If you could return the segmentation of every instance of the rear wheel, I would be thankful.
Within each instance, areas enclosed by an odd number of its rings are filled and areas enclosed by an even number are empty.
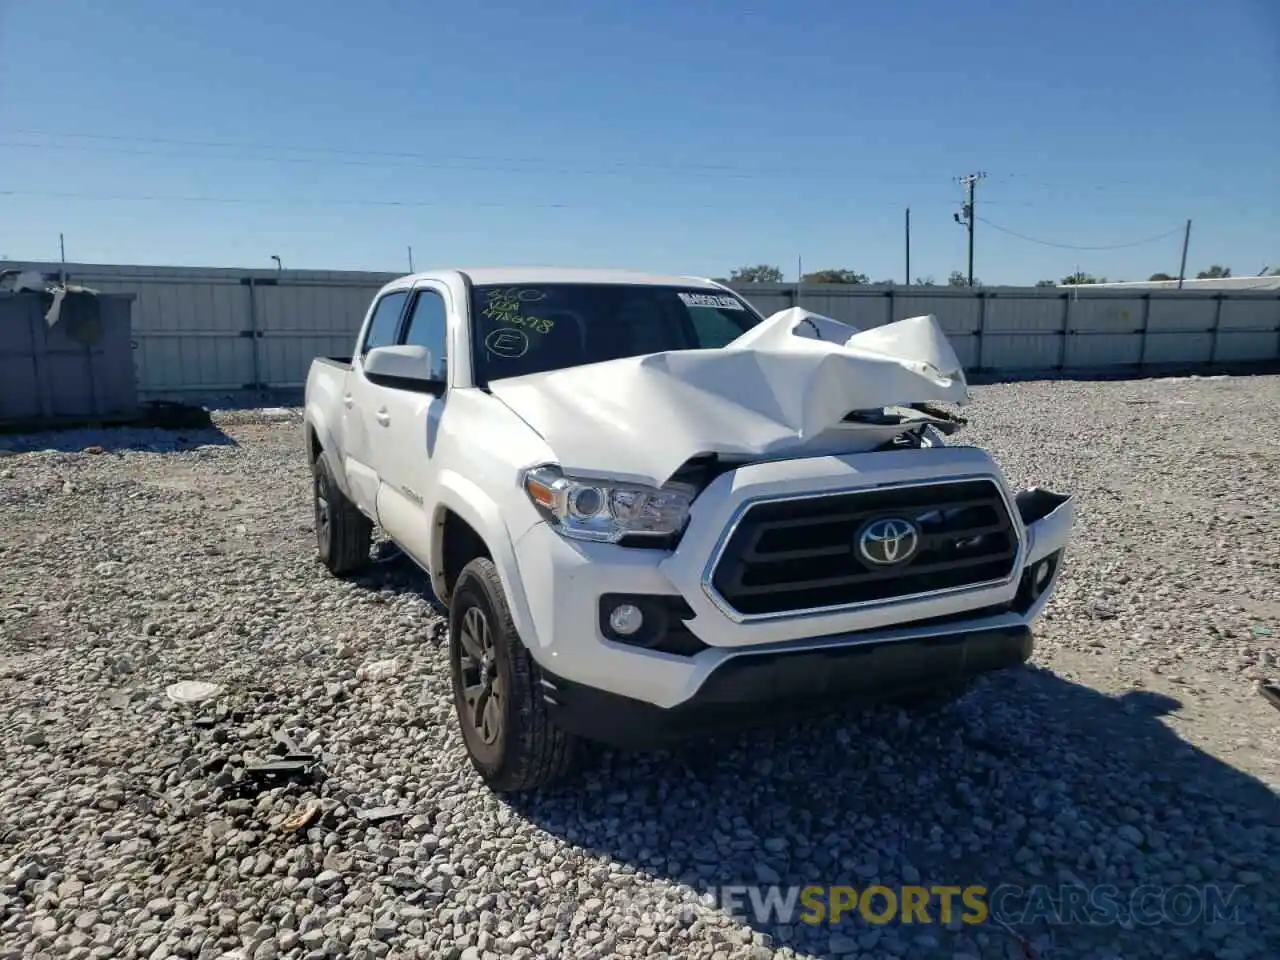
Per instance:
[[[490,558],[472,559],[463,569],[449,599],[449,650],[456,715],[471,763],[487,784],[497,792],[529,790],[549,784],[564,774],[573,763],[574,739],[551,722],[540,689],[540,671],[516,632],[497,570]]]
[[[317,457],[313,465],[313,494],[318,557],[331,573],[341,576],[361,569],[369,563],[372,534],[372,523],[344,494],[334,480],[323,455]]]

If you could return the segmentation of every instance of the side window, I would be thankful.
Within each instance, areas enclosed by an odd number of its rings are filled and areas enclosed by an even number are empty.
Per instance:
[[[708,307],[695,306],[688,308],[689,317],[696,331],[699,348],[716,348],[723,347],[743,334],[746,328],[736,323],[723,311]]]
[[[404,340],[405,344],[425,347],[430,352],[430,370],[433,379],[445,380],[447,367],[447,311],[445,302],[440,293],[427,289],[418,291],[410,316]]]
[[[369,350],[380,347],[391,346],[395,344],[401,315],[408,296],[408,291],[397,291],[386,295],[377,303],[361,349],[361,355],[367,354]]]

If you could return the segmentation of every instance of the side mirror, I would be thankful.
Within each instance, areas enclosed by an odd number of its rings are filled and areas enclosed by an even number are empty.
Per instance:
[[[431,350],[419,345],[398,345],[371,349],[363,358],[363,370],[367,378],[387,386],[438,394],[443,392],[445,385],[442,372],[435,370]]]

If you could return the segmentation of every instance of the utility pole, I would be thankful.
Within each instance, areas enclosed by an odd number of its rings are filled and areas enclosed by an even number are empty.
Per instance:
[[[955,221],[966,227],[968,234],[968,286],[972,287],[974,283],[974,235],[975,215],[974,208],[975,202],[976,184],[988,175],[983,172],[976,172],[955,179],[965,186],[965,199],[961,213],[954,214]]]
[[[412,274],[414,273],[414,264],[412,248],[410,244],[407,249],[408,249],[408,257],[409,273]]]
[[[909,286],[911,282],[910,253],[911,248],[910,243],[910,209],[908,206],[905,211],[905,276],[904,285]]]
[[[1185,226],[1184,239],[1182,250],[1180,269],[1178,281],[1178,289],[1182,289],[1186,268],[1186,263],[1192,220],[1188,219]]]

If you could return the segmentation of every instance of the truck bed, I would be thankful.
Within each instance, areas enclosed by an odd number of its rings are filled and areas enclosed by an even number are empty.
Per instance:
[[[353,357],[315,357],[314,362],[325,364],[346,371],[350,370]]]

